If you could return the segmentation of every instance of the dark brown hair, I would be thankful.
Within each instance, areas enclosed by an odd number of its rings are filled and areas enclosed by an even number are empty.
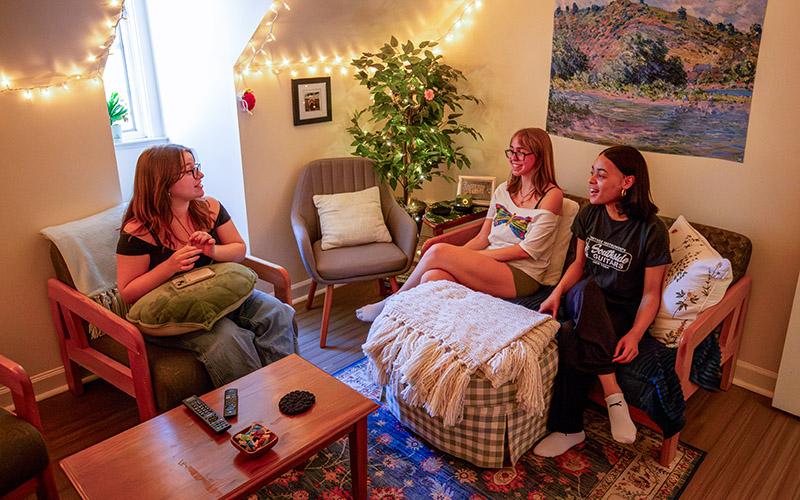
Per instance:
[[[530,152],[534,154],[536,160],[532,174],[534,193],[537,199],[541,197],[550,185],[558,186],[555,179],[552,143],[547,132],[539,128],[526,128],[516,131],[512,136],[511,141],[517,138],[521,144]],[[521,187],[521,177],[510,174],[507,184],[507,191],[512,195],[518,192]]]
[[[599,156],[603,156],[613,163],[625,176],[634,176],[634,183],[619,200],[618,209],[627,216],[635,219],[646,220],[659,211],[658,207],[654,203],[651,195],[648,169],[645,158],[635,147],[619,145],[610,147],[601,152]]]
[[[170,227],[173,216],[169,190],[184,174],[184,153],[188,152],[194,160],[194,153],[188,148],[175,144],[152,146],[141,153],[137,162],[134,180],[134,188],[132,197],[123,219],[122,226],[134,219],[143,225],[144,229],[156,235],[165,246],[174,247],[179,240]],[[194,228],[198,230],[209,231],[213,225],[207,200],[190,200],[188,214]]]

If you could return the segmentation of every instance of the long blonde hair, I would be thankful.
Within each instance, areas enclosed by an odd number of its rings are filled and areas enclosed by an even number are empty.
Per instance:
[[[552,143],[547,132],[539,128],[523,128],[512,135],[511,141],[517,138],[523,147],[534,154],[536,160],[532,174],[534,194],[537,199],[541,198],[550,185],[558,186],[555,178]],[[518,192],[521,187],[521,178],[511,173],[507,182],[507,191],[512,195]]]
[[[183,156],[186,151],[194,158],[194,154],[189,148],[175,144],[169,144],[150,147],[140,154],[136,166],[133,195],[124,216],[122,226],[135,219],[147,230],[159,238],[163,238],[162,244],[173,247],[177,244],[178,240],[171,227],[173,216],[169,190],[184,175],[184,163]],[[207,200],[190,200],[188,214],[193,226],[198,230],[209,231],[213,225]]]

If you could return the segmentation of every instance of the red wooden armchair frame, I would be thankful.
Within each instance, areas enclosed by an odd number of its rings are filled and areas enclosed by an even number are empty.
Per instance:
[[[729,288],[721,301],[716,305],[702,312],[692,324],[684,332],[678,348],[675,367],[686,401],[699,387],[690,381],[691,364],[694,352],[698,345],[722,323],[722,329],[719,340],[722,355],[721,360],[723,371],[721,386],[722,390],[728,390],[732,383],[752,282],[750,276],[742,276]],[[422,255],[435,243],[447,243],[455,245],[463,245],[479,232],[484,220],[479,220],[445,234],[428,239],[422,249]],[[667,467],[676,457],[679,433],[663,440],[659,456],[659,463]],[[633,420],[661,433],[659,426],[649,418],[644,411],[635,407],[630,407]],[[591,394],[591,399],[600,405],[606,406],[599,384]]]
[[[0,384],[8,387],[11,393],[16,416],[28,422],[35,427],[44,435],[42,424],[31,381],[27,374],[21,365],[5,357],[0,354]],[[38,475],[25,482],[3,498],[25,498],[35,492],[39,498],[58,499],[58,494],[52,469],[52,465],[48,464],[47,468]]]
[[[79,395],[84,393],[79,366],[82,366],[136,399],[141,422],[157,415],[156,405],[144,339],[138,329],[132,324],[96,303],[73,288],[52,277],[47,283],[51,314],[56,330],[68,385],[72,393]],[[273,285],[276,298],[291,305],[291,281],[287,271],[283,267],[249,255],[242,263],[254,270],[260,279]],[[86,323],[92,323],[124,347],[128,353],[129,367],[92,348],[87,337]]]

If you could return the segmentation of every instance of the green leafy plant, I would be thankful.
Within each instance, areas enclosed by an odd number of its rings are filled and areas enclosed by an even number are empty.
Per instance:
[[[113,92],[107,102],[107,107],[111,125],[118,121],[126,120],[129,112],[127,108],[123,104],[119,102],[119,96],[117,92]]]
[[[455,84],[465,76],[459,71],[441,62],[442,55],[436,55],[430,50],[438,44],[430,41],[421,41],[417,47],[409,40],[402,46],[394,36],[377,52],[364,54],[351,62],[356,69],[355,78],[369,90],[372,104],[364,109],[356,111],[347,130],[353,137],[354,155],[373,159],[376,174],[394,189],[398,184],[402,187],[404,201],[408,205],[412,192],[434,176],[441,176],[452,180],[447,171],[454,166],[460,169],[470,166],[470,160],[454,141],[454,135],[467,134],[476,140],[483,137],[473,128],[459,124],[463,100],[479,104],[481,100],[471,95],[459,94]],[[374,130],[362,128],[360,120],[367,111]]]

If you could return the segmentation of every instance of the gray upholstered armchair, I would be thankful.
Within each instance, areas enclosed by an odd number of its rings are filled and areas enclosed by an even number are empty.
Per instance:
[[[296,187],[291,212],[291,222],[302,260],[312,281],[308,295],[307,308],[312,308],[317,284],[327,285],[320,333],[320,347],[325,348],[334,284],[389,278],[394,292],[397,286],[394,276],[405,272],[412,264],[417,242],[417,227],[411,218],[395,200],[389,188],[377,180],[370,160],[362,158],[334,158],[311,161],[301,173]],[[383,216],[393,241],[389,243],[376,243],[322,250],[320,241],[322,236],[317,212],[312,196],[319,194],[333,194],[359,191],[378,185],[380,190]]]

